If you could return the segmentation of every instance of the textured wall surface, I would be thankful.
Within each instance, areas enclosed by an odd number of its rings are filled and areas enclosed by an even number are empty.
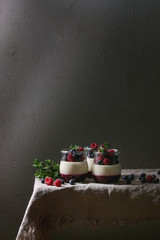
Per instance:
[[[60,150],[72,144],[86,145],[94,141],[101,143],[108,141],[114,146],[121,150],[121,162],[123,168],[160,168],[159,162],[160,122],[160,24],[160,0],[71,0],[0,0],[0,114],[0,152],[1,156],[0,163],[1,189],[0,204],[1,228],[0,239],[14,239],[16,235],[31,193],[34,179],[34,170],[31,166],[34,158],[37,157],[42,160],[48,158],[60,162]]]

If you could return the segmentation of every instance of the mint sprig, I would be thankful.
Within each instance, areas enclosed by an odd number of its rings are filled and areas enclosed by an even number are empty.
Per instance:
[[[110,149],[111,148],[111,144],[107,142],[106,143],[105,141],[104,146],[106,149]]]
[[[33,161],[33,165],[32,166],[38,169],[36,170],[35,175],[35,176],[40,179],[42,178],[51,177],[55,180],[60,177],[59,168],[59,164],[55,163],[56,162],[49,160],[51,159],[48,159],[44,161],[39,161],[36,157]]]
[[[69,149],[71,150],[72,149],[76,151],[77,151],[80,146],[78,145],[70,145]]]
[[[111,144],[107,142],[105,142],[102,147],[101,145],[98,149],[98,151],[102,153],[107,152],[105,151],[111,148]]]

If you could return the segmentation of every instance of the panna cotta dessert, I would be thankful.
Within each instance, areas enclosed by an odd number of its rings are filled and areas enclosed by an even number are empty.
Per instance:
[[[105,147],[101,146],[98,150],[98,151],[94,153],[94,162],[92,170],[92,174],[95,181],[95,182],[100,183],[116,183],[119,179],[121,175],[121,166],[119,160],[119,155],[120,153],[118,149],[106,149]]]
[[[94,161],[94,151],[97,151],[98,145],[97,143],[91,143],[90,145],[84,148],[85,149],[87,158],[88,170],[87,178],[93,178],[92,174],[92,170]]]
[[[76,145],[75,146],[71,146],[69,150],[63,150],[61,151],[62,155],[62,158],[60,164],[60,173],[61,177],[65,182],[69,182],[72,178],[73,179],[77,182],[82,182],[86,179],[88,172],[88,165],[86,160],[86,156],[85,152],[83,148]]]

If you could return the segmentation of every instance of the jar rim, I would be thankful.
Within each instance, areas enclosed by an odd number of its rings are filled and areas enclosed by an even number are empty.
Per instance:
[[[66,153],[70,152],[71,149],[63,149],[62,148],[61,153]],[[86,151],[75,151],[79,153],[84,153]]]
[[[119,151],[121,150],[112,148],[107,150],[114,150],[115,155],[116,154],[121,152]],[[100,153],[102,152],[96,151],[94,152],[96,153]]]

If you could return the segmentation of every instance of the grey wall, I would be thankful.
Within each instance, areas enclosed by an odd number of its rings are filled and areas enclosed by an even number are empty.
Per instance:
[[[42,160],[48,158],[60,162],[60,150],[72,144],[86,145],[94,141],[101,143],[108,141],[121,150],[121,162],[123,168],[160,168],[159,162],[160,98],[160,60],[160,0],[67,0],[0,0],[0,117],[0,163],[1,189],[0,204],[1,228],[0,239],[14,239],[16,235],[32,191],[34,176],[34,169],[32,169],[32,161],[36,157]]]

